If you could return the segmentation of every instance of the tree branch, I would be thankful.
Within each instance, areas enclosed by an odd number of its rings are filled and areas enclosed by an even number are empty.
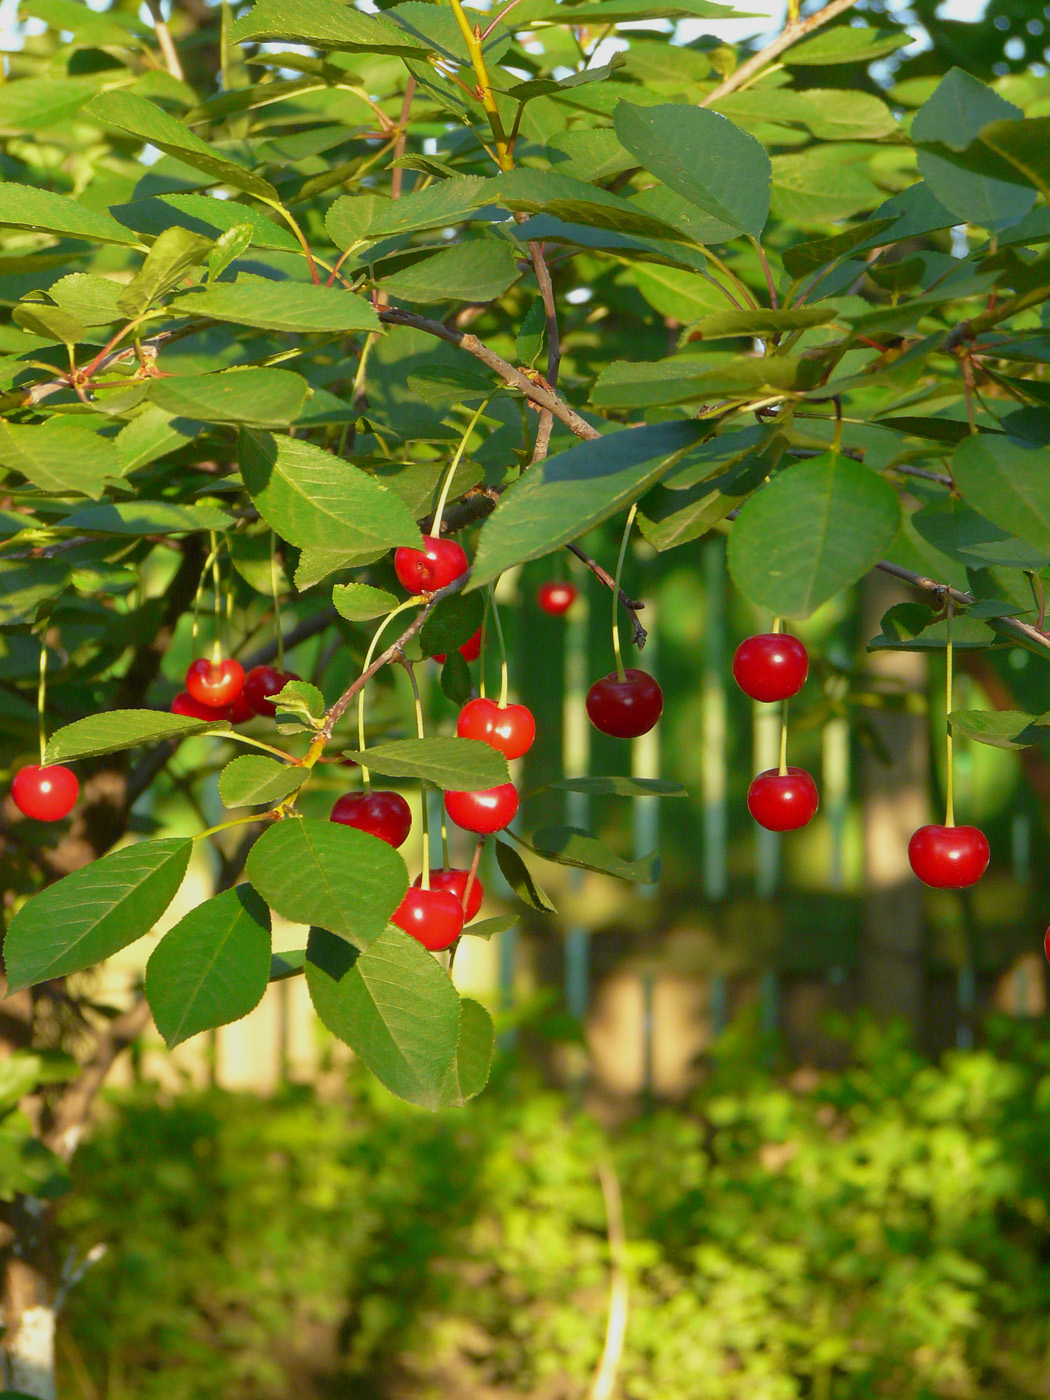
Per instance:
[[[964,606],[971,606],[977,601],[971,594],[927,577],[887,561],[882,561],[877,564],[878,569],[902,580],[923,591],[933,593],[943,598],[947,596]],[[1045,650],[1050,650],[1050,638],[1036,627],[1013,617],[1002,617],[989,620],[1017,637],[1033,643]]]
[[[528,246],[545,312],[547,337],[546,381],[552,391],[556,392],[561,358],[560,336],[556,303],[551,276],[542,247],[537,241],[529,241]],[[553,424],[553,413],[548,409],[542,409],[532,459],[532,465],[544,459],[547,455]]]
[[[831,0],[826,6],[815,14],[796,24],[786,26],[783,32],[765,48],[751,57],[701,100],[700,106],[706,107],[744,86],[766,66],[774,61],[783,52],[798,41],[847,11],[858,0]]]
[[[43,1136],[44,1143],[64,1161],[69,1161],[78,1145],[94,1099],[118,1056],[142,1033],[150,1019],[150,1011],[144,997],[139,997],[130,1008],[111,1022],[98,1036],[93,1053],[78,1075],[64,1091],[52,1109],[49,1126]]]
[[[617,589],[620,603],[628,613],[632,626],[632,642],[639,651],[644,648],[648,635],[637,616],[637,612],[645,607],[644,602],[631,599],[622,588]],[[598,562],[589,556],[576,543],[570,543],[565,547],[576,557],[610,590],[617,588],[615,580]]]

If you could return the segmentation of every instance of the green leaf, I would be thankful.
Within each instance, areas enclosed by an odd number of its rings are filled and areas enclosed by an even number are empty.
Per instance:
[[[305,973],[306,953],[305,949],[276,953],[271,956],[269,982],[281,981]]]
[[[147,842],[117,850],[59,880],[30,899],[12,919],[3,947],[9,994],[48,979],[79,971],[107,958],[148,932],[170,903],[182,882],[188,865],[193,842],[179,837]]]
[[[672,359],[636,363],[617,361],[603,369],[592,388],[591,403],[600,408],[632,408],[670,405],[724,397],[747,398],[794,388],[799,381],[800,363],[791,356],[776,354],[754,357],[737,357],[720,366],[712,364],[709,356],[683,355]]]
[[[473,685],[469,665],[457,649],[447,654],[446,660],[442,665],[440,676],[441,691],[456,704],[462,706],[473,696]]]
[[[1050,478],[1047,473],[1045,448],[1003,435],[978,434],[967,437],[956,449],[952,459],[952,474],[957,488],[967,504],[1010,535],[1028,542],[1044,553],[1050,553]]]
[[[463,791],[480,791],[508,783],[510,779],[505,756],[480,740],[441,736],[419,739],[394,740],[362,751],[347,750],[344,754],[372,771],[392,778],[413,778],[431,782],[444,790]]]
[[[212,240],[180,227],[173,227],[160,234],[151,247],[139,272],[120,294],[117,305],[121,313],[130,319],[141,315],[156,301],[179,285],[188,272],[204,262],[213,248]]]
[[[515,359],[518,364],[533,367],[543,350],[546,342],[547,321],[545,309],[541,298],[535,297],[519,326],[516,338]]]
[[[920,146],[917,157],[919,170],[935,197],[958,218],[994,229],[1014,224],[1030,210],[1035,200],[1034,191],[966,169],[947,157],[953,151],[963,151],[991,122],[1000,127],[1023,116],[1022,111],[976,78],[956,66],[946,74],[931,97],[916,113],[911,126],[911,139]],[[946,153],[921,148],[926,145],[943,146]]]
[[[658,878],[660,861],[656,853],[635,861],[624,860],[613,852],[599,840],[588,833],[575,827],[550,826],[539,830],[533,835],[531,847],[539,856],[557,863],[610,875],[629,882],[648,884],[654,883]]]
[[[464,594],[460,592],[440,601],[429,614],[419,634],[420,646],[424,656],[447,655],[470,639],[482,625],[485,604],[479,593]]]
[[[124,289],[123,284],[95,274],[74,273],[60,279],[50,287],[48,295],[61,307],[79,319],[83,325],[90,327],[110,324],[119,316],[118,299]]]
[[[295,764],[287,764],[260,754],[240,755],[225,766],[219,776],[218,785],[220,798],[227,808],[273,805],[297,790],[310,774],[308,768]]]
[[[534,12],[530,9],[529,16],[532,21],[548,21],[556,23],[618,24],[632,21],[687,18],[731,20],[759,17],[730,5],[716,3],[712,0],[668,0],[664,3],[644,4],[637,0],[586,0],[582,3],[569,6],[561,4]]]
[[[495,1044],[494,1026],[491,1017],[485,1008],[472,999],[465,998],[460,1001],[456,1057],[442,1086],[442,1106],[460,1107],[481,1092],[488,1080]]]
[[[261,209],[236,201],[195,193],[177,193],[169,195],[139,199],[126,204],[114,206],[114,216],[136,232],[156,237],[169,228],[182,227],[214,239],[248,225],[252,231],[251,244],[257,249],[272,249],[298,252],[299,245],[289,230],[278,224]]]
[[[773,452],[751,452],[718,476],[705,478],[683,489],[678,489],[675,472],[665,483],[658,484],[647,493],[640,504],[638,523],[642,534],[657,550],[662,552],[698,538],[726,517],[760,486],[776,465],[777,459]]]
[[[1050,565],[1050,554],[1039,551],[1007,534],[955,496],[946,496],[916,511],[912,517],[912,525],[919,535],[936,549],[970,567],[983,568],[994,565],[1040,570]]]
[[[200,425],[185,419],[175,419],[154,405],[144,404],[141,410],[118,433],[114,441],[120,455],[121,473],[125,475],[185,445],[196,437]]]
[[[365,14],[336,0],[260,0],[247,14],[235,22],[230,31],[231,42],[283,40],[313,46],[323,50],[420,56],[429,50],[426,43],[379,16]]]
[[[983,146],[1000,157],[1027,182],[1033,185],[1046,199],[1050,199],[1050,163],[1047,146],[1050,135],[1050,118],[1041,117],[1022,120],[996,120],[981,129],[980,140]]]
[[[492,179],[486,194],[486,201],[514,211],[532,214],[546,214],[565,221],[645,238],[665,239],[674,242],[689,242],[688,235],[678,228],[646,213],[632,202],[567,175],[519,167]],[[523,234],[530,238],[537,236],[526,226]]]
[[[231,727],[227,720],[205,721],[162,711],[128,709],[113,710],[79,719],[55,731],[48,742],[44,759],[48,763],[62,763],[136,747],[141,744],[183,739],[207,732],[226,733]]]
[[[18,472],[43,491],[59,494],[72,493],[97,498],[101,495],[107,479],[120,477],[124,470],[122,458],[113,440],[91,431],[91,424],[78,419],[53,417],[39,426],[0,422],[0,466]]]
[[[487,940],[514,927],[519,921],[517,916],[509,915],[505,916],[496,916],[467,925],[463,930],[463,934]]]
[[[809,226],[817,226],[844,219],[877,203],[881,194],[862,163],[845,161],[842,151],[824,146],[813,146],[802,152],[777,155],[772,158],[772,188],[771,199],[773,211],[783,222]]]
[[[52,598],[69,585],[71,578],[69,568],[58,560],[34,559],[28,562],[0,560],[0,627],[31,623],[35,621],[40,604]]]
[[[830,453],[786,467],[744,504],[729,536],[728,563],[734,582],[749,601],[779,617],[803,618],[869,571],[893,542],[900,524],[900,508],[895,490],[869,469],[851,459]]]
[[[145,991],[155,1023],[169,1049],[197,1034],[241,1019],[258,1005],[268,986],[271,959],[269,909],[248,885],[239,885],[205,901],[182,919],[164,936],[146,964]]]
[[[621,101],[614,113],[615,130],[620,141],[657,179],[707,213],[740,232],[759,238],[768,216],[771,173],[770,160],[760,143],[720,114],[684,103],[642,107]]]
[[[382,932],[365,952],[358,952],[319,927],[311,929],[307,951],[306,977],[311,999],[323,1024],[340,1040],[349,1045],[386,1088],[404,1100],[433,1110],[445,1105],[452,1097],[446,1085],[453,1076],[460,1043],[460,999],[445,970],[418,942],[393,925]]]
[[[216,281],[231,263],[243,255],[251,245],[255,226],[248,220],[234,225],[222,233],[208,254],[208,275],[210,283]]]
[[[233,424],[262,428],[288,427],[298,417],[306,398],[308,387],[306,380],[299,375],[283,369],[246,367],[217,374],[175,375],[150,381],[148,398],[170,414],[216,424]]]
[[[512,846],[498,840],[494,839],[495,854],[500,871],[513,892],[523,903],[540,912],[556,912],[556,907],[536,881],[524,860]]]
[[[135,536],[157,534],[180,534],[206,530],[227,530],[235,523],[232,517],[215,507],[200,505],[178,505],[164,501],[121,502],[80,508],[62,519],[63,527],[85,532]]]
[[[457,66],[470,68],[472,58],[457,18],[450,7],[430,4],[428,0],[403,0],[397,6],[390,9],[389,14],[394,23],[419,39],[443,59]],[[465,6],[463,12],[469,26],[478,34],[484,29],[487,34],[481,45],[482,54],[490,68],[499,62],[509,47],[512,35],[498,21],[494,21],[489,13]]]
[[[365,621],[386,615],[399,605],[396,597],[385,590],[361,583],[353,583],[333,586],[332,603],[340,616],[351,622]]]
[[[99,90],[96,76],[77,78],[64,73],[60,79],[41,77],[20,77],[18,81],[6,81],[0,92],[0,132],[6,135],[22,132],[37,133],[56,125],[70,122],[81,108]]]
[[[1037,716],[1015,711],[953,710],[949,716],[953,734],[1001,749],[1019,749],[1033,745],[1050,737],[1050,716]]]
[[[488,238],[471,240],[450,246],[397,272],[379,279],[381,288],[393,297],[412,302],[427,303],[454,300],[489,302],[502,295],[521,274],[518,264],[518,251],[510,241]]]
[[[22,300],[13,308],[12,319],[15,324],[41,338],[64,344],[70,349],[85,339],[87,330],[80,321],[64,310],[37,299],[38,294],[30,294],[29,298]]]
[[[139,239],[107,213],[89,208],[67,196],[10,182],[0,183],[0,227],[16,228],[70,237],[89,242],[131,247],[139,246]]]
[[[244,431],[240,437],[238,453],[244,479],[257,509],[270,526],[292,545],[352,553],[383,551],[401,545],[420,547],[419,528],[398,496],[349,462],[303,440]]]
[[[346,250],[366,241],[405,233],[457,226],[466,220],[483,201],[487,181],[477,176],[459,176],[436,183],[425,189],[410,192],[396,201],[383,199],[373,194],[343,196],[332,205],[325,217],[325,227],[333,241],[340,249]]]
[[[311,683],[297,680],[287,682],[270,700],[283,715],[292,715],[304,721],[309,727],[318,728],[325,708],[325,699],[320,689]]]
[[[269,182],[219,153],[215,147],[205,142],[179,120],[151,102],[131,92],[111,89],[98,95],[86,109],[87,115],[107,125],[115,126],[221,182],[266,200],[278,201],[277,192]]]
[[[931,608],[921,603],[901,603],[889,609],[881,621],[882,632],[868,643],[868,650],[893,650],[912,651],[945,650],[947,643],[947,622],[943,616],[938,617]],[[977,618],[961,615],[952,620],[952,638],[954,650],[986,649],[995,643],[995,633],[988,624]]]
[[[325,333],[379,329],[378,317],[371,305],[362,298],[342,289],[296,282],[280,282],[242,272],[233,283],[219,282],[183,294],[169,304],[172,311],[255,328],[282,332]]]
[[[799,278],[816,271],[845,256],[893,225],[893,218],[868,220],[839,234],[796,244],[783,252],[784,267],[792,278]]]
[[[906,31],[851,25],[847,23],[826,29],[811,38],[791,47],[785,54],[782,61],[788,66],[817,66],[850,63],[869,63],[911,43],[911,37]]]
[[[725,296],[708,278],[682,268],[653,263],[636,263],[630,270],[630,275],[642,296],[662,315],[688,324],[725,307]]]
[[[482,529],[471,578],[470,589],[492,581],[508,567],[551,553],[626,506],[671,466],[676,457],[710,429],[696,422],[679,421],[620,430],[544,459],[510,485]]]
[[[569,778],[553,782],[549,786],[554,789],[598,795],[615,795],[625,797],[688,797],[688,791],[678,783],[668,780],[619,776],[598,776]]]
[[[362,831],[325,820],[288,818],[268,828],[254,845],[245,867],[250,882],[277,913],[296,923],[313,923],[358,946],[366,946],[380,935],[408,889],[408,875],[403,859],[386,843]]]
[[[691,332],[706,340],[741,336],[760,337],[782,334],[788,331],[830,324],[835,321],[837,313],[834,308],[816,306],[794,308],[783,310],[759,309],[724,309],[705,316],[690,327]]]

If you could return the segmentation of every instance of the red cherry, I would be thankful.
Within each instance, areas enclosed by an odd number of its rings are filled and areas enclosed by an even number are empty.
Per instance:
[[[654,678],[644,671],[628,668],[622,681],[615,671],[597,681],[591,686],[586,699],[586,709],[592,724],[601,732],[617,738],[634,738],[649,732],[659,720],[663,707],[663,696],[661,688]]]
[[[255,718],[256,714],[248,702],[244,692],[239,693],[228,707],[230,720],[234,724],[241,724],[249,722]]]
[[[172,713],[212,722],[232,719],[232,706],[217,707],[203,704],[192,696],[188,690],[183,690],[172,701],[170,707]]]
[[[537,603],[541,610],[552,616],[560,616],[567,612],[578,596],[578,590],[573,584],[565,582],[548,582],[541,586],[537,594]]]
[[[508,783],[486,790],[472,792],[452,791],[445,793],[444,803],[447,814],[461,828],[479,834],[490,834],[503,829],[513,820],[517,812],[519,800],[517,791],[513,784]]]
[[[914,872],[923,883],[934,888],[960,889],[974,884],[984,875],[990,860],[989,842],[981,830],[972,826],[946,826],[931,824],[919,828],[911,838],[908,849],[909,861]]]
[[[465,661],[470,662],[476,660],[480,653],[482,638],[482,631],[480,627],[458,650]],[[446,661],[446,654],[434,654],[433,659],[442,664]]]
[[[451,891],[435,888],[425,890],[414,886],[409,888],[403,900],[391,917],[393,922],[431,951],[440,951],[449,947],[461,933],[464,921],[464,909],[457,895]]]
[[[333,805],[330,820],[365,831],[396,848],[402,845],[410,832],[412,821],[410,806],[401,795],[392,791],[374,790],[369,792],[355,792],[344,794]]]
[[[1044,953],[1048,961],[1050,961],[1050,928],[1048,928],[1044,936]]]
[[[237,660],[230,658],[215,663],[205,658],[200,658],[191,664],[186,674],[186,687],[192,696],[202,704],[215,708],[220,708],[230,704],[243,689],[245,677],[243,668]]]
[[[430,875],[430,886],[434,889],[450,891],[462,902],[470,872],[457,868],[444,870],[431,870]],[[483,901],[484,893],[481,881],[475,876],[465,908],[465,918],[463,922],[468,923],[476,917]],[[416,888],[421,886],[422,876],[420,874],[413,883]]]
[[[480,740],[502,753],[509,759],[519,758],[528,751],[535,739],[535,721],[531,712],[525,705],[513,704],[502,707],[489,698],[477,698],[468,702],[460,713],[457,724],[457,737]]]
[[[62,765],[29,765],[19,770],[12,782],[12,796],[16,806],[25,816],[48,822],[60,820],[68,814],[76,802],[79,790],[78,779],[70,769]]]
[[[798,638],[784,633],[770,633],[749,637],[738,646],[733,661],[733,674],[742,691],[752,699],[763,702],[781,701],[795,695],[800,690],[808,675],[808,656],[805,646]]]
[[[276,711],[275,705],[271,702],[270,697],[280,692],[289,681],[301,679],[294,673],[281,671],[269,665],[252,667],[245,677],[243,689],[244,697],[252,712],[261,716],[273,716]]]
[[[819,803],[818,791],[812,776],[804,769],[789,766],[783,775],[776,769],[767,770],[756,777],[750,785],[747,796],[748,809],[757,823],[767,829],[779,832],[798,829],[806,825],[816,813]]]
[[[435,592],[451,583],[462,575],[468,567],[468,559],[463,549],[455,540],[431,536],[423,536],[423,550],[406,547],[397,548],[394,555],[394,567],[398,580],[407,591],[413,594],[427,594]]]

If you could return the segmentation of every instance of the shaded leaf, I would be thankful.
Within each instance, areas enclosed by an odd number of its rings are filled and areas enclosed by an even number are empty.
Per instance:
[[[656,853],[635,861],[627,861],[617,855],[602,842],[585,831],[572,827],[553,826],[540,829],[533,835],[531,847],[538,855],[553,862],[606,874],[630,882],[650,884],[657,880],[659,872],[659,857]]]
[[[111,711],[87,716],[55,731],[48,741],[45,756],[46,763],[58,763],[115,752],[143,744],[175,739],[179,740],[206,732],[228,733],[231,725],[224,719],[205,721],[162,711],[128,709]]]
[[[500,870],[511,889],[517,897],[530,907],[542,912],[556,912],[555,906],[535,880],[524,860],[512,846],[498,840],[494,839],[495,854]]]
[[[388,294],[407,301],[425,303],[453,300],[488,302],[502,295],[521,274],[518,264],[518,251],[510,242],[491,238],[472,240],[445,248],[397,272],[380,278],[380,285]]]
[[[8,181],[0,184],[0,226],[68,236],[89,242],[131,247],[138,246],[139,241],[135,235],[105,212],[88,208],[70,197]]]
[[[185,314],[262,329],[287,332],[328,332],[379,329],[379,323],[375,310],[363,298],[343,289],[296,282],[280,281],[242,272],[233,283],[219,282],[184,293],[170,302],[170,309]]]
[[[148,398],[170,414],[216,424],[232,424],[264,428],[288,426],[297,418],[306,398],[308,387],[306,380],[299,375],[283,369],[246,367],[217,374],[175,375],[150,381]]]
[[[953,710],[949,717],[954,734],[1001,749],[1018,749],[1030,746],[1050,737],[1050,717],[1032,715],[1015,711]]]

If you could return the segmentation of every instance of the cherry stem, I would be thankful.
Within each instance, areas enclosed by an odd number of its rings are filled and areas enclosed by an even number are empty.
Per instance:
[[[284,751],[263,741],[247,736],[234,730],[230,730],[220,736],[235,742],[259,749],[275,756],[285,762],[299,767],[302,761],[294,758]]]
[[[38,731],[40,758],[41,766],[45,766],[46,734],[45,721],[46,689],[47,653],[46,628],[41,634],[41,645],[37,701],[38,707]]]
[[[951,828],[955,826],[954,803],[953,738],[950,717],[953,705],[953,651],[952,628],[954,605],[952,598],[949,593],[946,597],[946,757],[947,761],[946,778],[946,807],[945,826]]]
[[[498,703],[498,708],[503,709],[507,706],[509,683],[509,677],[507,655],[499,611],[495,595],[495,584],[489,586],[489,594],[492,618],[494,622],[501,664],[501,682]]]
[[[421,888],[427,891],[430,887],[430,842],[429,831],[428,786],[427,781],[420,779],[421,807],[422,863]],[[417,737],[421,740],[425,738],[424,718],[420,692],[412,663],[405,659],[402,664],[407,674],[412,689],[417,732]]]
[[[208,828],[194,835],[191,839],[197,841],[223,830],[259,821],[260,817],[256,814],[251,816],[228,820]]]
[[[479,653],[480,657],[479,672],[479,695],[483,700],[486,696],[486,684],[485,665],[486,647],[488,632],[488,624],[492,599],[492,591],[490,586],[486,591],[481,630]]]
[[[462,901],[465,913],[472,889],[476,879],[481,856],[485,845],[485,837],[481,837],[476,844],[472,861],[464,888]]]
[[[778,774],[782,777],[787,776],[787,746],[788,724],[788,700],[784,699],[781,705],[781,722],[779,764]]]
[[[281,622],[277,570],[276,545],[276,532],[271,529],[270,546],[270,579],[274,619],[277,669],[284,673],[284,640]]]
[[[210,538],[213,545],[211,556],[212,563],[213,599],[213,633],[212,656],[213,664],[217,664],[222,658],[222,649],[220,635],[222,618],[221,575],[215,532],[210,532]]]
[[[772,628],[772,634],[776,635],[783,632],[783,619],[778,616],[773,619]]]
[[[200,611],[207,578],[217,557],[218,551],[221,547],[214,532],[210,532],[211,550],[202,568],[199,583],[194,597],[193,608],[192,639],[195,645],[198,639],[200,628]]]
[[[430,532],[433,537],[440,537],[442,519],[456,471],[463,456],[470,438],[477,424],[488,405],[492,395],[488,395],[471,418],[446,473]]]
[[[618,612],[622,575],[630,533],[637,510],[637,502],[629,510],[622,537],[614,579],[614,587],[612,591],[612,636],[617,676],[621,682],[625,680],[626,675],[622,659],[618,620]]]
[[[450,861],[447,817],[442,803],[440,825],[443,864],[443,868],[450,869]]]
[[[401,604],[389,613],[380,623],[374,634],[367,653],[363,670],[367,672],[368,668],[371,663],[380,638],[390,622],[402,612],[418,603],[418,598],[412,598]],[[358,750],[363,754],[366,748],[364,719],[365,709],[365,688],[363,685],[358,692]],[[361,763],[360,769],[364,792],[370,791],[371,785],[369,770]]]

